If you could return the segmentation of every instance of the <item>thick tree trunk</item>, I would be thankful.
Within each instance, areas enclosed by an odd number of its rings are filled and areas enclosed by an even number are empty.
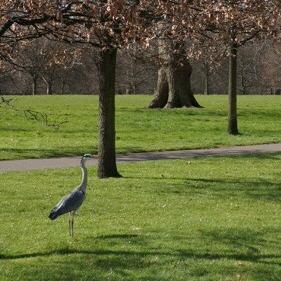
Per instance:
[[[195,98],[193,93],[191,89],[190,77],[192,72],[192,68],[188,61],[186,61],[180,65],[171,64],[167,66],[163,66],[159,69],[158,73],[158,77],[157,86],[154,97],[148,108],[169,108],[192,107],[201,107]]]
[[[181,98],[180,93],[181,95],[182,85],[184,88],[184,85],[185,81],[182,81],[179,69],[176,68],[176,66],[171,64],[167,68],[166,72],[168,84],[169,91],[168,94],[168,100],[166,106],[165,104],[165,108],[178,108],[183,106],[181,102]]]
[[[159,45],[159,54],[163,61],[164,62],[158,72],[158,80],[154,98],[148,107],[153,108],[162,108],[197,107],[201,107],[196,100],[193,93],[191,89],[190,77],[192,72],[192,68],[188,61],[184,56],[184,54],[180,55],[179,54],[175,55],[173,52],[173,47],[171,42],[166,40],[160,40]]]
[[[101,51],[98,62],[99,86],[99,143],[98,154],[99,158],[98,167],[98,178],[117,177],[121,177],[117,170],[116,160],[115,141],[115,81],[116,59],[117,49],[107,49]]]
[[[166,74],[165,69],[166,68],[162,67],[158,70],[158,78],[157,85],[155,93],[154,98],[151,103],[150,102],[149,108],[164,108],[167,103],[168,99],[169,89],[169,87]]]
[[[229,77],[228,94],[229,100],[228,121],[228,133],[232,135],[236,135],[240,132],[238,132],[237,111],[237,46],[233,43],[230,44],[229,66]]]

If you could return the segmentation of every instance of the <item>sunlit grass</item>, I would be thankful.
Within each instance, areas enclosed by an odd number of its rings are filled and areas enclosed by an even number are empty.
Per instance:
[[[117,126],[117,149],[119,153],[143,151],[171,150],[197,148],[205,148],[221,146],[277,142],[281,142],[281,97],[275,96],[239,96],[239,127],[241,135],[233,137],[226,134],[227,120],[227,96],[198,96],[198,101],[206,108],[200,109],[150,110],[146,108],[152,96],[117,96],[116,122]],[[30,108],[48,114],[50,123],[54,122],[67,121],[67,123],[61,125],[59,130],[55,130],[35,121],[27,120],[19,110],[17,112],[0,107],[0,159],[36,158],[43,157],[51,157],[65,155],[80,155],[86,152],[97,153],[98,101],[97,96],[41,96],[29,97],[16,97],[15,106],[22,109]]]
[[[79,182],[80,174],[79,169],[62,169],[20,173],[1,174],[0,229],[0,281],[48,281],[72,281],[109,280],[128,281],[135,280],[148,281],[209,280],[280,281],[281,271],[281,216],[281,173],[280,168],[281,154],[274,155],[212,158],[150,162],[118,165],[123,178],[100,180],[96,179],[95,168],[90,168],[89,184],[87,197],[76,219],[74,239],[70,238],[68,232],[68,215],[53,221],[48,220],[49,211],[62,195],[66,194]]]

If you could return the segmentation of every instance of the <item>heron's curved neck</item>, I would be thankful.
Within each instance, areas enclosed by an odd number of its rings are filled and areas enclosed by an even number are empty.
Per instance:
[[[85,162],[82,162],[80,167],[82,172],[82,178],[81,183],[80,185],[82,190],[85,191],[86,191],[87,181],[88,176],[88,172],[86,167],[84,163]]]

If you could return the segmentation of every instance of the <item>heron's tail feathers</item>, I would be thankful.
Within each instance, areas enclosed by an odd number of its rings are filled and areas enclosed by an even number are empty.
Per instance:
[[[56,210],[52,210],[50,214],[49,213],[49,217],[51,220],[55,220],[59,215],[59,214]]]

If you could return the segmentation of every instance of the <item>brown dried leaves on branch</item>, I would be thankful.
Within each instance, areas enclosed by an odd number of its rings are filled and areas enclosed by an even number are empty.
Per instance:
[[[116,48],[125,46],[136,41],[147,48],[152,40],[161,36],[169,38],[175,41],[189,41],[189,56],[200,56],[200,46],[212,47],[213,51],[220,52],[232,41],[239,46],[257,37],[278,35],[280,30],[280,3],[276,0],[263,1],[249,0],[195,0],[175,1],[159,0],[155,1],[141,0],[110,0],[106,1],[80,0],[61,0],[45,1],[39,0],[17,1],[1,1],[0,14],[0,52],[6,52],[6,45],[26,38],[45,35],[54,37],[60,40],[71,42],[89,43],[98,48]]]
[[[186,56],[190,58],[204,58],[207,54],[210,62],[216,62],[221,61],[221,57],[228,55],[229,44],[232,42],[238,47],[256,39],[262,39],[266,38],[275,39],[280,39],[280,1],[271,0],[269,1],[244,0],[236,0],[232,1],[226,0],[220,0],[166,1],[154,1],[155,5],[152,5],[151,1],[142,0],[139,9],[144,9],[143,13],[148,22],[145,26],[143,36],[148,45],[155,37],[160,37],[165,39],[169,39],[180,44],[185,43]],[[152,19],[157,23],[151,25]]]

